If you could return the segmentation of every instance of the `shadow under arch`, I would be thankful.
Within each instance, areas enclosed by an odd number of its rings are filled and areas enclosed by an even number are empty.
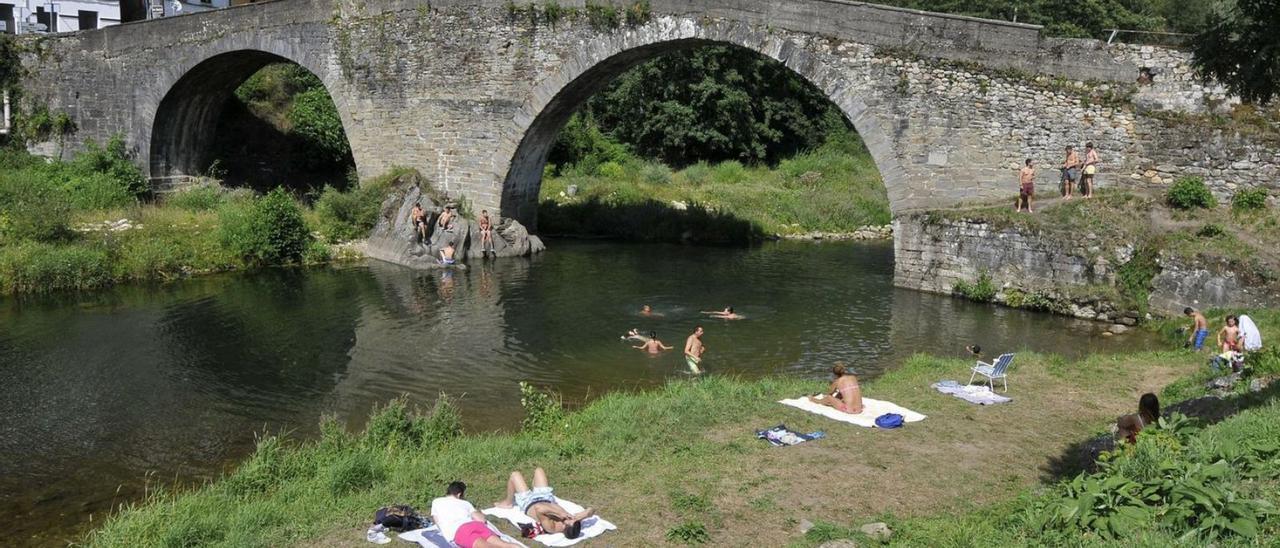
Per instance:
[[[637,31],[611,35],[579,48],[580,54],[566,61],[560,70],[537,85],[515,118],[519,140],[510,145],[510,150],[500,150],[500,157],[511,158],[503,184],[500,210],[502,216],[516,219],[527,226],[536,227],[537,203],[545,160],[559,133],[572,115],[584,102],[626,71],[660,55],[707,46],[725,46],[743,49],[779,62],[817,89],[841,111],[865,143],[888,191],[891,211],[896,211],[894,204],[905,193],[905,172],[892,152],[892,142],[880,122],[842,76],[836,65],[784,38],[748,32],[733,26],[721,27],[682,27],[680,32],[689,36],[646,41],[646,37],[656,33]]]
[[[260,50],[246,49],[224,52],[211,56],[187,70],[166,92],[155,111],[149,142],[149,172],[153,181],[199,174],[208,167],[219,122],[236,89],[252,75],[268,65],[280,63],[294,64],[315,75],[307,65],[281,55]],[[332,100],[333,95],[326,87],[326,91]],[[339,116],[343,118],[339,105]]]

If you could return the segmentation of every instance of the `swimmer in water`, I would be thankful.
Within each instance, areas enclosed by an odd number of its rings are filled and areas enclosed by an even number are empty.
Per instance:
[[[633,328],[625,335],[620,338],[625,341],[630,340],[634,340],[643,343],[647,343],[650,339],[650,337],[644,335],[639,332],[638,329]]]
[[[675,347],[668,346],[662,343],[656,336],[656,332],[650,331],[648,335],[648,340],[639,346],[633,346],[633,348],[643,350],[651,354],[658,354],[664,351],[673,349]]]
[[[665,316],[660,313],[654,312],[651,306],[647,304],[644,304],[639,314],[646,317],[660,317]]]
[[[733,307],[727,305],[723,310],[717,311],[703,311],[702,313],[717,319],[734,320],[743,319],[744,316],[735,313]]]

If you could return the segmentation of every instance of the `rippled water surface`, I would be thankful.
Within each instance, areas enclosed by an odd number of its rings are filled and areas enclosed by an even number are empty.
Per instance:
[[[276,270],[256,274],[196,279],[162,286],[129,287],[93,294],[0,301],[0,545],[62,544],[117,503],[137,499],[146,484],[210,479],[251,450],[255,432],[291,431],[302,438],[314,434],[320,415],[330,412],[358,427],[373,405],[405,392],[427,405],[440,391],[459,397],[469,430],[510,428],[519,422],[518,380],[556,386],[572,402],[614,389],[651,386],[685,374],[679,348],[695,324],[705,325],[706,367],[712,374],[758,375],[784,373],[820,378],[833,360],[846,360],[869,378],[917,351],[959,356],[965,343],[978,342],[992,351],[1023,348],[1071,355],[1148,346],[1154,342],[1142,334],[1102,339],[1094,324],[892,288],[892,250],[890,244],[776,243],[750,249],[553,242],[552,251],[539,257],[475,263],[466,271],[420,272],[380,263],[330,270]],[[618,337],[632,327],[653,331],[675,350],[655,359],[632,349]],[[734,305],[745,321],[708,321],[698,312]],[[665,316],[645,319],[637,311],[646,302]]]

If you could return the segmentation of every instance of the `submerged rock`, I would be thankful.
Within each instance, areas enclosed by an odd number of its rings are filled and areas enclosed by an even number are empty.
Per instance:
[[[366,252],[369,257],[414,268],[465,268],[463,261],[469,258],[479,258],[486,255],[498,257],[525,256],[545,250],[543,242],[515,220],[501,218],[494,214],[490,216],[493,228],[492,250],[482,250],[479,225],[475,220],[458,217],[454,219],[448,229],[438,228],[436,223],[446,204],[430,190],[429,183],[417,173],[397,177],[382,205],[380,216],[367,242]],[[426,213],[429,228],[425,241],[417,232],[410,217],[415,203],[420,203]],[[454,257],[458,262],[452,265],[444,265],[439,262],[439,252],[450,244],[454,246]]]

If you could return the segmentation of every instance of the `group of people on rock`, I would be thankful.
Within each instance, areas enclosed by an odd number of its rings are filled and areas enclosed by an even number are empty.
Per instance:
[[[433,222],[429,219],[429,215],[422,206],[421,202],[416,202],[409,215],[420,245],[430,246],[436,235],[444,233],[453,234],[459,214],[453,204],[446,204]],[[480,241],[481,254],[496,253],[493,237],[493,222],[487,210],[482,210],[477,220],[477,225]],[[455,242],[458,238],[450,237],[439,251],[438,256],[439,263],[443,265],[451,265],[456,264],[456,251]]]
[[[1092,142],[1086,142],[1083,158],[1072,146],[1065,146],[1065,156],[1059,168],[1060,176],[1059,182],[1063,199],[1071,200],[1078,184],[1082,197],[1093,198],[1094,180],[1100,165],[1099,153]],[[1032,214],[1035,191],[1035,170],[1032,159],[1027,158],[1019,172],[1019,194],[1015,202],[1015,212],[1026,211]]]
[[[508,478],[507,496],[494,504],[499,508],[515,508],[533,520],[534,524],[521,526],[521,535],[529,539],[545,533],[562,534],[570,540],[579,538],[582,534],[583,522],[595,514],[594,509],[588,508],[576,513],[569,512],[559,504],[549,483],[545,471],[539,467],[534,470],[532,486],[528,485],[520,471],[513,471]],[[485,515],[474,507],[466,498],[467,485],[459,480],[448,484],[444,496],[432,500],[430,513],[442,536],[462,548],[515,548],[521,545],[503,540],[489,524]]]

